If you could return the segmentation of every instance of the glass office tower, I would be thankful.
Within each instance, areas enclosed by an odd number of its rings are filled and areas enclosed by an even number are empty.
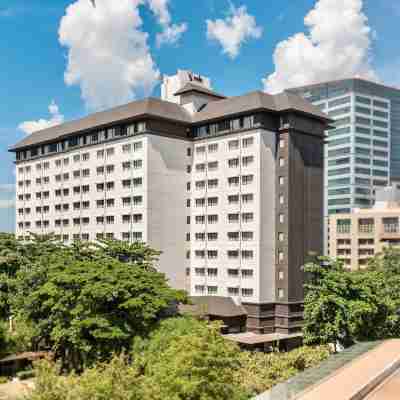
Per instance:
[[[335,120],[335,128],[327,132],[325,151],[324,208],[325,216],[325,251],[327,255],[329,229],[327,218],[330,214],[348,213],[355,208],[362,208],[372,206],[376,188],[388,185],[389,181],[400,180],[400,90],[361,79],[346,79],[291,89],[289,91],[299,94],[317,106]]]

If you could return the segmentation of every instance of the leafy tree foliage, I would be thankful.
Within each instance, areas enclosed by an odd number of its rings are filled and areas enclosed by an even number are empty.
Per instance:
[[[225,340],[219,333],[219,326],[188,318],[173,318],[162,321],[146,340],[136,340],[133,352],[130,357],[116,355],[110,363],[99,364],[92,368],[87,369],[79,376],[75,375],[61,376],[59,368],[55,365],[47,362],[40,363],[37,370],[38,376],[35,389],[29,400],[73,400],[78,399],[137,400],[141,399],[152,400],[164,399],[179,400],[242,400],[249,399],[306,368],[314,366],[329,356],[329,352],[326,347],[314,348],[302,348],[289,353],[263,354],[259,353],[241,352],[236,345]]]
[[[316,366],[321,362],[329,357],[330,352],[327,346],[320,346],[316,347],[302,347],[287,353],[268,353],[268,354],[257,352],[240,352],[240,358],[241,369],[235,373],[235,381],[248,393],[255,396],[270,389],[278,383],[283,382],[287,380],[306,369]]]
[[[397,262],[393,259],[399,257],[391,252],[380,258],[376,258],[373,262],[374,267],[365,270],[353,271],[344,268],[342,262],[322,258],[305,266],[305,272],[309,275],[309,280],[305,286],[306,290],[304,313],[304,339],[307,344],[315,344],[338,343],[346,347],[357,341],[372,340],[398,336],[400,324],[398,312],[400,301],[399,291],[400,287],[398,277],[395,278],[397,288],[393,289],[394,280],[388,281],[389,276],[395,277],[392,267]]]
[[[240,367],[239,355],[240,351],[236,345],[225,340],[220,334],[220,328],[219,324],[211,325],[188,318],[165,320],[150,338],[137,362],[143,373],[141,384],[144,398],[151,400],[169,399],[173,400],[188,399],[211,400],[238,400],[247,398],[245,391],[234,381],[235,372],[239,371]]]
[[[155,264],[160,253],[141,243],[130,244],[117,241],[106,241],[93,243],[77,242],[67,247],[52,236],[33,236],[32,240],[25,242],[18,241],[11,235],[1,235],[0,240],[0,311],[4,318],[12,316],[19,325],[18,335],[13,334],[12,341],[17,349],[31,345],[33,350],[39,343],[53,350],[62,360],[63,368],[75,368],[79,370],[96,361],[109,359],[112,353],[130,349],[133,337],[140,335],[145,336],[160,319],[174,312],[178,301],[185,301],[185,296],[182,292],[171,289],[163,275],[157,272]]]

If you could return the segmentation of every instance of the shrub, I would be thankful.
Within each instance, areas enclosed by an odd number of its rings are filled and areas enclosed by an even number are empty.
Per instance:
[[[328,347],[303,347],[287,353],[271,353],[267,354],[261,353],[242,352],[240,355],[241,367],[239,371],[235,374],[236,381],[249,393],[254,396],[268,390],[278,383],[283,382],[300,372],[306,369],[317,365],[322,361],[329,357],[330,353]]]

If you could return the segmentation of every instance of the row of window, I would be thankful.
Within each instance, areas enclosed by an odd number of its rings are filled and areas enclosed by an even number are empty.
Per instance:
[[[389,143],[385,141],[379,140],[372,140],[368,138],[364,137],[356,136],[355,138],[355,142],[356,144],[369,145],[373,144],[373,146],[378,147],[388,148],[389,147]],[[328,143],[328,147],[333,147],[345,144],[347,144],[351,143],[351,137],[342,137],[344,138],[334,139],[329,141]]]
[[[370,168],[356,167],[355,166],[354,171],[356,174],[371,175],[379,177],[388,177],[388,173],[387,171],[379,170],[371,170]],[[333,176],[349,174],[351,173],[351,167],[348,167],[344,168],[334,169],[328,170],[328,176]]]
[[[131,144],[126,144],[122,145],[122,153],[130,153],[132,150],[135,151],[141,150],[143,146],[142,142],[138,142]],[[97,158],[99,159],[104,158],[104,155],[111,156],[115,154],[115,150],[113,147],[105,150],[97,150]],[[90,159],[90,154],[88,151],[87,153],[79,154],[74,155],[72,158],[74,162],[87,161]],[[66,158],[54,160],[55,167],[59,168],[63,165],[68,167],[70,160],[67,156]],[[39,171],[43,169],[46,170],[50,168],[50,161],[45,162],[36,164],[35,168]],[[24,167],[19,167],[18,170],[19,174],[31,172],[31,166],[26,166]]]
[[[243,204],[244,203],[249,203],[253,202],[254,198],[254,195],[250,193],[246,194],[238,195],[239,194],[232,195],[228,195],[227,197],[229,205],[230,204],[238,204],[241,198]],[[194,201],[195,206],[198,207],[205,207],[207,203],[209,207],[217,206],[219,202],[219,198],[217,197],[210,197],[206,198],[196,198]],[[190,207],[191,201],[190,203],[190,199],[188,199],[187,202],[187,206]]]
[[[254,239],[254,232],[250,231],[246,231],[238,232],[240,231],[237,231],[233,232],[228,232],[227,235],[228,240],[233,241],[239,241],[241,237],[242,241],[250,241]],[[214,241],[218,240],[219,234],[216,232],[208,232],[207,234],[204,232],[196,232],[193,238],[197,241],[205,241],[206,239],[209,241]],[[188,241],[190,241],[190,235],[189,233],[187,237]]]
[[[208,171],[214,171],[218,169],[218,161],[212,161],[207,164],[203,163],[199,163],[195,165],[195,171],[198,172],[202,172],[206,171],[206,166]],[[227,162],[229,168],[238,168],[240,164],[240,158],[236,157],[238,158],[229,159]],[[250,165],[254,162],[254,156],[244,156],[246,157],[242,157],[242,167],[246,167]]]
[[[361,246],[369,246],[374,245],[374,239],[370,238],[361,238],[363,239],[358,239],[358,245]],[[338,239],[337,241],[337,245],[338,247],[343,246],[351,246],[351,239]]]
[[[241,269],[239,272],[239,269],[232,268],[227,270],[228,274],[228,276],[234,278],[239,278],[237,277],[241,276],[244,278],[252,278],[254,275],[254,271],[251,269]],[[213,267],[215,268],[196,268],[194,269],[195,273],[196,276],[200,276],[217,277],[219,272],[218,268]]]
[[[195,151],[196,155],[205,155],[207,148],[209,153],[212,153],[218,151],[219,145],[219,143],[212,143],[207,146],[205,145],[199,145],[195,147]],[[228,140],[228,149],[231,150],[235,150],[239,149],[240,145],[240,140],[238,139]],[[246,137],[241,140],[243,148],[247,148],[253,145],[254,143],[254,137]]]
[[[239,213],[230,213],[227,215],[227,219],[229,223],[238,223],[240,220],[240,216],[242,221],[246,223],[250,222],[254,222],[254,214],[250,212],[245,212],[241,214]],[[194,217],[194,219],[196,224],[205,224],[207,219],[208,224],[213,224],[218,223],[219,219],[219,215],[215,214],[204,216],[206,215],[198,215]],[[188,216],[187,219],[188,224],[190,224],[190,216]]]
[[[385,233],[399,233],[399,217],[385,217],[381,219]],[[374,233],[375,222],[374,218],[359,218],[358,221],[358,229],[359,233]],[[351,219],[339,219],[337,222],[337,233],[351,233]]]
[[[195,293],[201,295],[206,293],[209,295],[216,295],[218,294],[220,289],[216,286],[211,286],[199,285],[195,285]],[[243,288],[242,287],[241,292],[242,297],[252,297],[254,294],[254,290],[250,288]],[[240,292],[239,288],[237,287],[228,287],[227,290],[229,296],[238,296]]]
[[[96,144],[117,138],[141,133],[145,131],[146,127],[144,122],[130,123],[129,125],[117,126],[87,134],[81,135],[76,135],[60,141],[46,145],[39,145],[28,150],[18,151],[16,155],[18,161],[33,158],[39,156],[48,155],[73,149],[79,146],[84,146],[92,144]]]
[[[72,223],[74,226],[79,225],[86,225],[90,224],[90,217],[81,217],[83,218],[61,219],[54,219],[54,227],[68,226]],[[128,215],[122,215],[121,219],[123,223],[130,223],[137,224],[143,222],[143,214],[130,214]],[[97,224],[114,224],[116,220],[116,216],[96,216],[95,220]],[[39,228],[43,226],[44,227],[50,227],[50,220],[35,220],[35,226]],[[23,222],[18,222],[18,226],[20,229],[25,228],[29,228],[32,226],[30,221]]]
[[[240,257],[243,259],[254,259],[254,251],[252,250],[228,250],[226,253],[228,259],[239,259]],[[217,250],[195,250],[194,253],[195,258],[199,259],[203,259],[207,258],[210,259],[214,259],[218,258],[219,251]]]
[[[386,181],[374,179],[355,177],[354,182],[359,185],[371,186],[371,185],[380,187],[387,186],[388,182]],[[351,177],[348,177],[344,178],[332,179],[328,180],[328,187],[344,186],[352,184],[351,183]]]
[[[77,233],[72,235],[66,234],[61,235],[57,234],[55,235],[55,239],[61,241],[67,242],[71,240],[80,240],[87,241],[91,238],[89,233]],[[143,232],[121,232],[121,239],[123,240],[142,241],[143,236]],[[97,240],[106,239],[115,239],[115,232],[110,232],[106,233],[102,232],[100,233],[96,233],[95,237]],[[30,236],[18,236],[18,240],[30,240]]]

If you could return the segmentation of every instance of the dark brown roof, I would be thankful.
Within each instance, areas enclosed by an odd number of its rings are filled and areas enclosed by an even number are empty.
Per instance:
[[[302,112],[313,116],[318,119],[329,120],[328,116],[316,107],[299,96],[286,92],[276,95],[271,95],[260,91],[256,91],[244,95],[208,103],[203,109],[194,116],[194,122],[201,122],[221,118],[221,116],[226,116],[244,113],[256,110],[263,110],[275,112],[280,112],[294,110]]]
[[[260,91],[256,91],[240,96],[225,98],[209,102],[204,108],[193,116],[183,107],[174,103],[155,98],[149,98],[133,102],[105,111],[92,114],[84,118],[35,132],[11,147],[9,151],[14,151],[42,143],[46,143],[76,134],[86,132],[108,126],[114,123],[138,119],[142,117],[154,117],[186,124],[196,123],[197,124],[208,121],[256,111],[282,112],[289,111],[297,111],[327,122],[331,121],[326,114],[298,95],[286,92],[276,95],[271,95]],[[199,85],[189,84],[197,89]]]
[[[81,119],[69,122],[56,126],[35,132],[22,140],[12,147],[11,150],[26,147],[35,144],[47,142],[77,133],[95,129],[114,123],[137,118],[144,116],[151,116],[187,123],[191,123],[191,116],[184,108],[174,103],[155,98],[147,98],[147,99],[136,101],[105,111],[95,113]]]
[[[238,305],[234,302],[232,298],[227,297],[211,296],[193,296],[195,297],[190,297],[191,305],[186,305],[179,307],[183,313],[188,313],[194,315],[204,315],[220,317],[235,317],[240,316],[247,315],[247,313],[243,306]]]
[[[188,83],[187,83],[179,90],[174,94],[175,96],[180,95],[191,92],[196,92],[206,94],[217,98],[224,99],[227,97],[225,96],[217,93],[203,86],[201,86],[190,82]]]

